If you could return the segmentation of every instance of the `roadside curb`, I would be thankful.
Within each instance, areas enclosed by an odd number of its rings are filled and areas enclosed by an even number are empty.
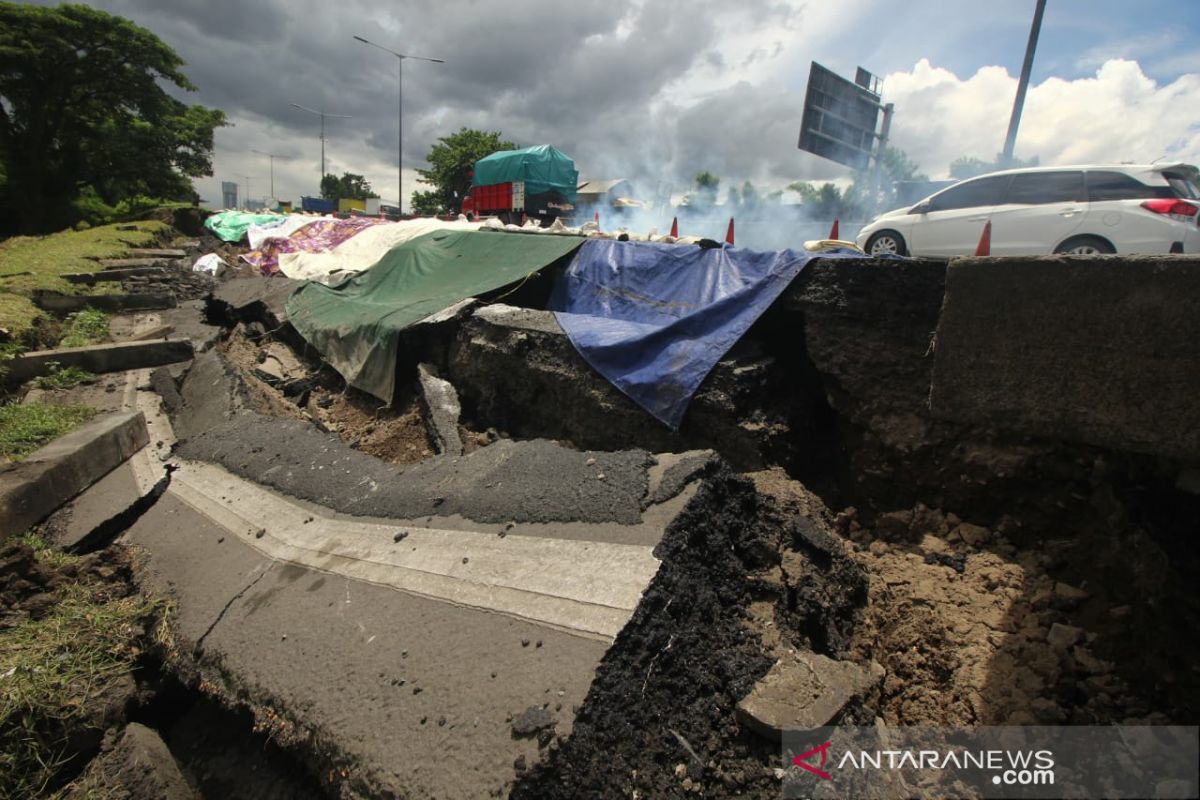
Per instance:
[[[46,445],[25,460],[0,469],[0,539],[19,534],[48,515],[122,463],[148,443],[149,435],[144,415],[140,412],[118,412],[102,416]]]
[[[74,366],[94,373],[103,373],[153,367],[188,360],[194,357],[194,347],[191,341],[186,339],[137,342],[111,343],[78,348],[38,351],[23,354],[8,362],[9,373],[13,381],[23,382],[39,375],[49,373],[49,363],[55,363],[62,367]]]

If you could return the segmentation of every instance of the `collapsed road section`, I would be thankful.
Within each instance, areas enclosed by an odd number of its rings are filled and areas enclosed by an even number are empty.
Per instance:
[[[227,278],[215,289],[206,313],[224,329],[189,363],[127,373],[122,404],[145,415],[151,443],[105,480],[118,507],[150,492],[171,464],[170,486],[126,529],[121,541],[140,553],[135,577],[144,591],[171,604],[159,640],[167,670],[188,686],[244,714],[303,763],[327,796],[778,797],[785,769],[778,743],[785,730],[833,723],[927,725],[1166,723],[1193,719],[1198,699],[1193,640],[1170,632],[1196,629],[1195,554],[1186,544],[1200,517],[1188,397],[1197,371],[1195,316],[1179,310],[1194,298],[1195,265],[1185,259],[1032,262],[810,259],[796,273],[763,271],[779,291],[760,295],[755,315],[727,318],[739,335],[719,342],[676,427],[658,420],[675,410],[683,381],[658,381],[663,369],[611,359],[631,341],[671,344],[671,326],[624,318],[612,341],[580,346],[578,321],[554,297],[560,276],[578,265],[570,243],[503,245],[509,234],[453,232],[387,250],[389,258],[337,287],[258,277]],[[1071,322],[1067,346],[1105,342],[1108,414],[1089,413],[1089,369],[1045,336],[1057,305]],[[503,275],[417,283],[423,260],[500,264]],[[597,293],[661,306],[661,297],[579,272]],[[95,486],[75,503],[78,519],[103,515]],[[413,309],[378,302],[379,293],[410,298]],[[609,261],[617,242],[587,247]],[[393,234],[378,224],[355,236]],[[1081,291],[1087,268],[1104,270]],[[1145,396],[1161,384],[1181,392]]]

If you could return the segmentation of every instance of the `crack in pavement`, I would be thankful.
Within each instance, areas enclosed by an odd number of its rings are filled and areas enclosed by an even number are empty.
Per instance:
[[[204,641],[222,620],[233,604],[257,584],[270,570],[277,563],[273,561],[267,563],[258,576],[239,591],[227,602],[214,620],[199,638],[193,648],[193,656],[198,657],[202,654]]]

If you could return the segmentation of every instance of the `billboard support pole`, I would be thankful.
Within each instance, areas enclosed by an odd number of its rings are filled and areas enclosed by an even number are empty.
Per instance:
[[[872,217],[880,212],[880,198],[883,193],[885,176],[884,163],[894,108],[894,104],[888,103],[882,107],[883,117],[875,159],[875,165],[872,183],[872,196],[869,211]]]

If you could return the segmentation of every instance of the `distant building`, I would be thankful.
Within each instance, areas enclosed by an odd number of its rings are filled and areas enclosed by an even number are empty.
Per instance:
[[[619,198],[631,198],[634,192],[630,183],[625,179],[617,179],[613,180],[590,180],[580,182],[577,187],[576,206],[601,206],[612,207]]]
[[[221,184],[222,200],[222,208],[234,209],[238,207],[238,184],[234,182],[223,181]]]

